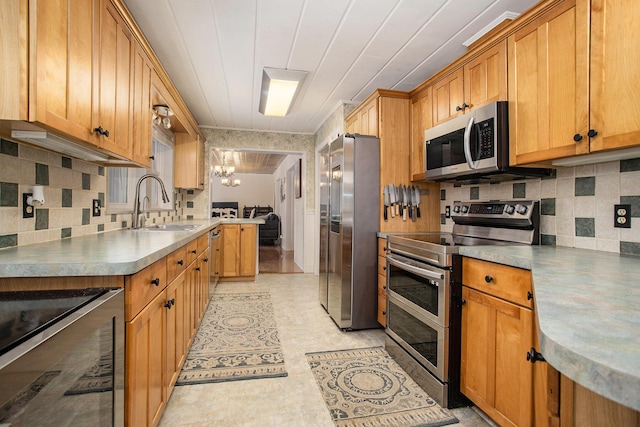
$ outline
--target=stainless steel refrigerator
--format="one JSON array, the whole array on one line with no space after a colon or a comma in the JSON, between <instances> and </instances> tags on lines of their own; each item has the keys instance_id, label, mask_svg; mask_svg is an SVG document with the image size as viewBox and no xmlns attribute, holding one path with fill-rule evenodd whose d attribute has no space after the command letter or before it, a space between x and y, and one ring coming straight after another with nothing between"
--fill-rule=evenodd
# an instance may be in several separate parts
<instances>
[{"instance_id":1,"label":"stainless steel refrigerator","mask_svg":"<svg viewBox=\"0 0 640 427\"><path fill-rule=\"evenodd\" d=\"M326 149L320 152L320 213L319 296L321 302L339 328L346 330L365 329L381 326L377 323L377 235L380 215L379 154L379 140L373 136L352 135L346 134L333 141Z\"/></svg>"}]
</instances>

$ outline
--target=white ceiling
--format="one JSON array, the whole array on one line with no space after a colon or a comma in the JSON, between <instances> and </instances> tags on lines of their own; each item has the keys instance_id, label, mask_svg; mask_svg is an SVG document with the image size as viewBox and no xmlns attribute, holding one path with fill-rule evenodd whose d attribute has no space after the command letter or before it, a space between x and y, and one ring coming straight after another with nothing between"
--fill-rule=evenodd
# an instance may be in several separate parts
<instances>
[{"instance_id":1,"label":"white ceiling","mask_svg":"<svg viewBox=\"0 0 640 427\"><path fill-rule=\"evenodd\" d=\"M305 133L314 133L340 102L359 103L377 88L409 91L465 52L464 42L501 17L506 11L520 13L532 6L536 0L124 0L200 126L235 129ZM309 72L291 113L286 118L268 118L258 112L262 67L287 68Z\"/></svg>"}]
</instances>

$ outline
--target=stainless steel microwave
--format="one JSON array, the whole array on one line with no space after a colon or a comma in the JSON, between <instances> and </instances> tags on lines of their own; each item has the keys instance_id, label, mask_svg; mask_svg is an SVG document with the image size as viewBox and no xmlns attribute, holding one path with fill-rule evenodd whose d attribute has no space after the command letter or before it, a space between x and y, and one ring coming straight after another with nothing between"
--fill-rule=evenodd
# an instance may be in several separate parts
<instances>
[{"instance_id":1,"label":"stainless steel microwave","mask_svg":"<svg viewBox=\"0 0 640 427\"><path fill-rule=\"evenodd\" d=\"M471 183L492 182L550 175L550 169L509 167L509 145L508 102L500 101L478 108L425 131L425 179L431 181L452 181L462 183Z\"/></svg>"}]
</instances>

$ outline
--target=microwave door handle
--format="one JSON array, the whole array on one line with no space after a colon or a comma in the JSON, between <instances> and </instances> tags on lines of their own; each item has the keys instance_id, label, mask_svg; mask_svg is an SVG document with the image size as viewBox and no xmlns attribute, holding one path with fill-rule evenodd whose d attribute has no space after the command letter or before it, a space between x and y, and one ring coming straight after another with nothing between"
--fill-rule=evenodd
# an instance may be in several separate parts
<instances>
[{"instance_id":1,"label":"microwave door handle","mask_svg":"<svg viewBox=\"0 0 640 427\"><path fill-rule=\"evenodd\" d=\"M465 158L470 169L474 170L477 169L477 162L472 159L470 144L471 144L471 131L473 127L474 123L474 116L470 117L470 118L465 130L464 137L463 146L464 150Z\"/></svg>"},{"instance_id":2,"label":"microwave door handle","mask_svg":"<svg viewBox=\"0 0 640 427\"><path fill-rule=\"evenodd\" d=\"M436 280L440 280L444 279L444 274L437 273L410 265L400 261L396 258L389 255L388 254L386 258L389 263L412 273Z\"/></svg>"}]
</instances>

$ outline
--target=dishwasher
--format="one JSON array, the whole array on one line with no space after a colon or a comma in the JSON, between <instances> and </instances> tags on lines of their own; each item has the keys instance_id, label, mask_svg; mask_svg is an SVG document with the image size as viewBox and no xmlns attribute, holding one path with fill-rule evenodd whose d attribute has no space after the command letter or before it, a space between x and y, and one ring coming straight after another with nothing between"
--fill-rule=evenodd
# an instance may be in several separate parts
<instances>
[{"instance_id":1,"label":"dishwasher","mask_svg":"<svg viewBox=\"0 0 640 427\"><path fill-rule=\"evenodd\" d=\"M215 227L210 231L209 238L209 246L210 250L209 257L209 276L210 292L213 292L219 280L221 263L221 241L220 239L222 230L221 227Z\"/></svg>"}]
</instances>

